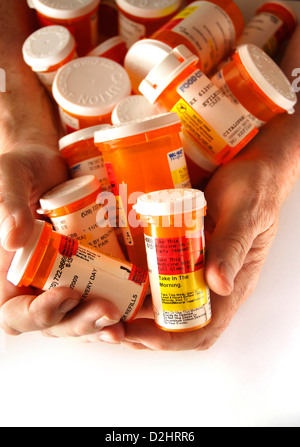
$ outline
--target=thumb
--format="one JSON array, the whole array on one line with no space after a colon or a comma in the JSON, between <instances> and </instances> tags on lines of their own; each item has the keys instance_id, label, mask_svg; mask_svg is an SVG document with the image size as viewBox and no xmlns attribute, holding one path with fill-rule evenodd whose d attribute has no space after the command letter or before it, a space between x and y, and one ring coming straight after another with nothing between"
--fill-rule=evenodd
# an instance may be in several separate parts
<instances>
[{"instance_id":1,"label":"thumb","mask_svg":"<svg viewBox=\"0 0 300 447\"><path fill-rule=\"evenodd\" d=\"M206 278L208 285L212 291L221 296L228 296L233 292L235 279L237 275L243 266L246 258L259 232L251 221L241 214L231 215L221 219L216 226L212 234L207 247L206 268Z\"/></svg>"},{"instance_id":2,"label":"thumb","mask_svg":"<svg viewBox=\"0 0 300 447\"><path fill-rule=\"evenodd\" d=\"M0 167L0 238L3 248L10 251L15 251L25 245L33 230L34 218L30 208L30 203L31 185L29 173L27 169L20 160L11 154L5 154L1 156Z\"/></svg>"}]
</instances>

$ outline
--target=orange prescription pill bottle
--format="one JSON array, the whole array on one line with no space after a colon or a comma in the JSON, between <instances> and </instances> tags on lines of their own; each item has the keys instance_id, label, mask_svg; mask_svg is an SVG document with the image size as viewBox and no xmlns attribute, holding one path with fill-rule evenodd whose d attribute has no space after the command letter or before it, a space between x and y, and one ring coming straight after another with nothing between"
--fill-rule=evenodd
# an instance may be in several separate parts
<instances>
[{"instance_id":1,"label":"orange prescription pill bottle","mask_svg":"<svg viewBox=\"0 0 300 447\"><path fill-rule=\"evenodd\" d=\"M83 57L70 62L60 69L55 78L53 86L53 95L59 107L60 114L62 123L67 133L101 124L111 124L111 114L114 108L121 99L131 94L131 83L128 75L125 69L119 64L109 59L97 57Z\"/></svg>"},{"instance_id":2,"label":"orange prescription pill bottle","mask_svg":"<svg viewBox=\"0 0 300 447\"><path fill-rule=\"evenodd\" d=\"M240 104L243 111L258 129L273 118L278 114L285 113L294 114L294 107L297 102L297 96L290 82L277 64L265 52L255 45L242 45L233 56L231 61L222 68L220 72L215 75L212 80L227 96L233 103Z\"/></svg>"},{"instance_id":3,"label":"orange prescription pill bottle","mask_svg":"<svg viewBox=\"0 0 300 447\"><path fill-rule=\"evenodd\" d=\"M271 1L265 3L259 7L254 17L246 27L242 36L237 44L238 46L246 44L254 44L262 49L271 56L274 56L281 45L285 43L292 36L297 24L297 17L293 9L286 1Z\"/></svg>"},{"instance_id":4,"label":"orange prescription pill bottle","mask_svg":"<svg viewBox=\"0 0 300 447\"><path fill-rule=\"evenodd\" d=\"M174 50L158 65L152 70L140 86L140 92L145 95L150 102L156 102L169 111L176 112L179 116L185 129L191 133L201 146L213 159L217 163L226 163L231 159L259 132L241 111L239 107L234 105L207 77L197 66L198 58L194 55L184 46L179 46Z\"/></svg>"},{"instance_id":5,"label":"orange prescription pill bottle","mask_svg":"<svg viewBox=\"0 0 300 447\"><path fill-rule=\"evenodd\" d=\"M127 53L127 47L125 42L120 36L116 36L106 40L100 44L86 55L91 56L102 57L110 59L122 65L124 64L124 60Z\"/></svg>"},{"instance_id":6,"label":"orange prescription pill bottle","mask_svg":"<svg viewBox=\"0 0 300 447\"><path fill-rule=\"evenodd\" d=\"M117 105L113 111L112 116L112 125L118 125L145 118L160 114L158 107L154 104L152 104L142 95L131 95L121 100Z\"/></svg>"},{"instance_id":7,"label":"orange prescription pill bottle","mask_svg":"<svg viewBox=\"0 0 300 447\"><path fill-rule=\"evenodd\" d=\"M145 0L116 0L119 12L119 33L126 42L129 49L133 44L143 38L151 36L155 31L159 29L173 17L180 9L182 5L182 0L149 0L145 2Z\"/></svg>"},{"instance_id":8,"label":"orange prescription pill bottle","mask_svg":"<svg viewBox=\"0 0 300 447\"><path fill-rule=\"evenodd\" d=\"M77 57L75 40L72 34L64 27L55 25L40 29L36 31L28 37L24 43L22 50L24 60L36 74L44 86L51 92L54 79L58 69L75 58Z\"/></svg>"},{"instance_id":9,"label":"orange prescription pill bottle","mask_svg":"<svg viewBox=\"0 0 300 447\"><path fill-rule=\"evenodd\" d=\"M162 42L151 39L142 39L131 46L126 55L124 63L124 66L131 80L133 93L139 94L139 85L152 69L158 64L172 51L172 47Z\"/></svg>"},{"instance_id":10,"label":"orange prescription pill bottle","mask_svg":"<svg viewBox=\"0 0 300 447\"><path fill-rule=\"evenodd\" d=\"M149 286L148 273L136 267L125 261L119 260L79 244L76 240L54 232L50 224L36 220L33 232L24 248L17 251L10 267L7 279L16 286L23 287L33 287L45 291L58 287L66 287L78 291L83 301L97 298L106 299L115 304L119 309L125 321L130 321L134 319L148 292Z\"/></svg>"},{"instance_id":11,"label":"orange prescription pill bottle","mask_svg":"<svg viewBox=\"0 0 300 447\"><path fill-rule=\"evenodd\" d=\"M100 218L100 211L103 207L98 201L98 197L102 191L101 186L95 176L86 176L70 180L56 187L44 195L40 200L41 209L37 212L50 218L55 230L69 237L75 238L83 244L90 246L107 254L119 258L124 258L123 254L117 239L114 228L111 226L109 221L102 216Z\"/></svg>"},{"instance_id":12,"label":"orange prescription pill bottle","mask_svg":"<svg viewBox=\"0 0 300 447\"><path fill-rule=\"evenodd\" d=\"M139 195L164 188L179 188L191 186L184 153L180 136L182 126L177 115L173 113L169 113L128 123L95 133L95 142L101 146L112 189L116 199L118 210L119 226L122 230L130 261L137 266L143 267L147 266L146 256L142 230L136 222L136 214L132 208Z\"/></svg>"},{"instance_id":13,"label":"orange prescription pill bottle","mask_svg":"<svg viewBox=\"0 0 300 447\"><path fill-rule=\"evenodd\" d=\"M66 161L68 165L72 178L76 178L88 175L94 175L100 183L103 191L110 191L111 189L103 159L102 152L100 152L98 147L94 144L94 133L102 129L110 127L110 125L98 125L69 134L59 140L59 149L62 156Z\"/></svg>"},{"instance_id":14,"label":"orange prescription pill bottle","mask_svg":"<svg viewBox=\"0 0 300 447\"><path fill-rule=\"evenodd\" d=\"M149 269L150 283L156 324L163 330L174 332L185 332L199 329L210 323L212 315L210 301L210 292L204 277L205 255L204 218L206 211L206 202L203 194L200 190L181 189L177 190L167 190L154 192L140 197L135 208L143 227Z\"/></svg>"},{"instance_id":15,"label":"orange prescription pill bottle","mask_svg":"<svg viewBox=\"0 0 300 447\"><path fill-rule=\"evenodd\" d=\"M78 45L77 49L79 56L84 55L98 43L98 12L100 0L66 0L62 1L52 0L27 0L28 6L36 10L38 20L41 26L58 25L66 27L74 36Z\"/></svg>"},{"instance_id":16,"label":"orange prescription pill bottle","mask_svg":"<svg viewBox=\"0 0 300 447\"><path fill-rule=\"evenodd\" d=\"M208 1L195 1L188 6L183 10L173 19L150 37L163 42L174 48L180 45L185 45L191 52L199 57L199 67L204 73L208 73L231 52L235 45L237 38L242 34L244 27L244 20L241 11L234 2L229 1L222 2L223 7Z\"/></svg>"}]
</instances>

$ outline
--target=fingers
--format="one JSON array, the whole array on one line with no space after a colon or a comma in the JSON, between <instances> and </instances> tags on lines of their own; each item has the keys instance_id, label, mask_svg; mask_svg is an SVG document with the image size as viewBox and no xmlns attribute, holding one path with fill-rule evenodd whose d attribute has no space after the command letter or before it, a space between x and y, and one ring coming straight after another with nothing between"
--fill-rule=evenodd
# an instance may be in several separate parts
<instances>
[{"instance_id":1,"label":"fingers","mask_svg":"<svg viewBox=\"0 0 300 447\"><path fill-rule=\"evenodd\" d=\"M0 156L0 236L2 246L7 250L14 251L24 246L32 231L34 221L32 213L30 209L30 183L25 166L22 166L22 162L17 160L10 154L5 154Z\"/></svg>"}]
</instances>

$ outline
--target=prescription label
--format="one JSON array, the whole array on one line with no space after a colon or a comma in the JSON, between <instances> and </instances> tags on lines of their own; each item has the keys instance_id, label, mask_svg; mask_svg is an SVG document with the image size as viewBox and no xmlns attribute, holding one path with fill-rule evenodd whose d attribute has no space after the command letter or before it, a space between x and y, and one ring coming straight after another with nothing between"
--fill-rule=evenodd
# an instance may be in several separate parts
<instances>
[{"instance_id":1,"label":"prescription label","mask_svg":"<svg viewBox=\"0 0 300 447\"><path fill-rule=\"evenodd\" d=\"M264 12L254 17L252 21L246 26L244 33L238 43L239 46L245 44L251 43L263 49L271 51L271 54L273 54L274 48L274 43L276 48L277 43L273 42L270 48L268 48L270 44L275 35L280 29L284 24L282 20L278 17L270 13Z\"/></svg>"},{"instance_id":2,"label":"prescription label","mask_svg":"<svg viewBox=\"0 0 300 447\"><path fill-rule=\"evenodd\" d=\"M143 24L137 23L132 20L131 20L121 13L119 13L119 33L122 38L126 43L127 47L129 48L136 42L145 37L146 33L146 28Z\"/></svg>"},{"instance_id":3,"label":"prescription label","mask_svg":"<svg viewBox=\"0 0 300 447\"><path fill-rule=\"evenodd\" d=\"M81 177L87 175L93 175L97 178L101 185L103 191L110 191L110 186L103 158L101 155L98 157L94 157L90 159L85 160L70 167L71 174L72 178L76 178Z\"/></svg>"},{"instance_id":4,"label":"prescription label","mask_svg":"<svg viewBox=\"0 0 300 447\"><path fill-rule=\"evenodd\" d=\"M213 82L206 77L201 70L196 70L177 88L177 92L182 98L175 106L172 110L178 113L184 125L201 144L212 154L219 154L226 146L233 147L237 146L256 128L241 111L238 105L234 105L221 91Z\"/></svg>"},{"instance_id":5,"label":"prescription label","mask_svg":"<svg viewBox=\"0 0 300 447\"><path fill-rule=\"evenodd\" d=\"M199 232L188 237L166 238L155 238L145 235L145 239L151 287L156 321L159 326L168 330L185 330L200 327L208 323L211 318L210 293L205 281L204 274L204 236L203 232Z\"/></svg>"},{"instance_id":6,"label":"prescription label","mask_svg":"<svg viewBox=\"0 0 300 447\"><path fill-rule=\"evenodd\" d=\"M191 188L191 183L187 166L184 152L183 148L178 149L178 150L171 152L167 155L170 168L174 185L174 188Z\"/></svg>"}]
</instances>

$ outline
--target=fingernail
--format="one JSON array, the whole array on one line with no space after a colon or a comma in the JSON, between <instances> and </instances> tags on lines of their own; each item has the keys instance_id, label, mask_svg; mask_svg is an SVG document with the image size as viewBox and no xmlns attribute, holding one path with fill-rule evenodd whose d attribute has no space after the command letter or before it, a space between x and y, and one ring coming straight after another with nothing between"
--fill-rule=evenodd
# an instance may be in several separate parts
<instances>
[{"instance_id":1,"label":"fingernail","mask_svg":"<svg viewBox=\"0 0 300 447\"><path fill-rule=\"evenodd\" d=\"M106 343L111 344L120 344L120 343L115 341L112 337L107 334L99 334L99 340Z\"/></svg>"},{"instance_id":2,"label":"fingernail","mask_svg":"<svg viewBox=\"0 0 300 447\"><path fill-rule=\"evenodd\" d=\"M120 322L116 320L112 320L106 317L102 317L102 318L96 321L95 323L95 327L100 330L106 327L112 326Z\"/></svg>"},{"instance_id":3,"label":"fingernail","mask_svg":"<svg viewBox=\"0 0 300 447\"><path fill-rule=\"evenodd\" d=\"M76 307L79 303L79 301L73 299L69 299L65 301L61 304L61 305L59 309L61 313L65 314L66 313L70 311Z\"/></svg>"},{"instance_id":4,"label":"fingernail","mask_svg":"<svg viewBox=\"0 0 300 447\"><path fill-rule=\"evenodd\" d=\"M4 249L6 249L8 240L12 231L16 228L16 221L14 217L12 216L8 216L4 221L1 226L0 234L1 236L1 244Z\"/></svg>"}]
</instances>

